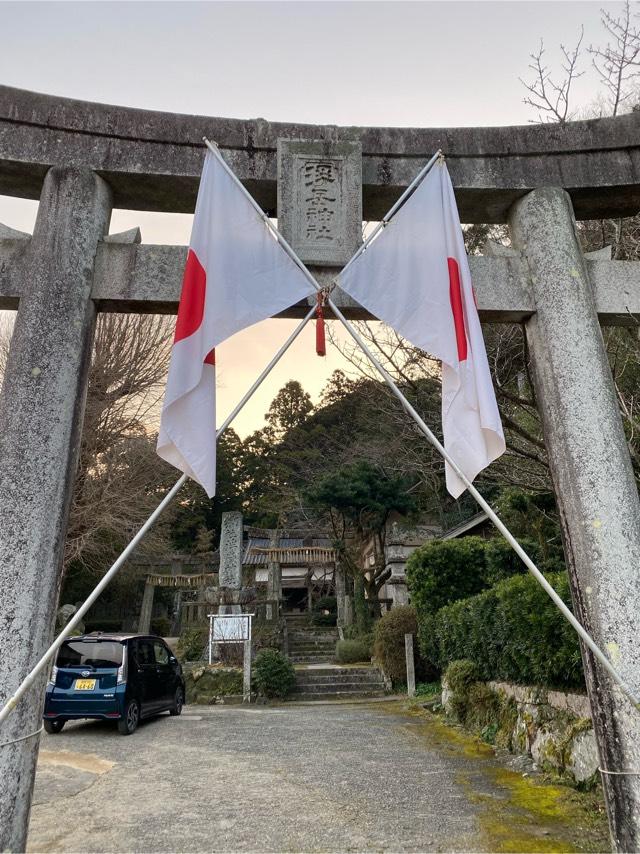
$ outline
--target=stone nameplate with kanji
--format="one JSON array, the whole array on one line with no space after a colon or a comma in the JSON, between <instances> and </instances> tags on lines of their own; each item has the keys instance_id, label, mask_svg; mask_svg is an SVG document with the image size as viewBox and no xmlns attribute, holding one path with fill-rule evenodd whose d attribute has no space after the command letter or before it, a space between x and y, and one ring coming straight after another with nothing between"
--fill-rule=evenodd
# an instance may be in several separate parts
<instances>
[{"instance_id":1,"label":"stone nameplate with kanji","mask_svg":"<svg viewBox=\"0 0 640 854\"><path fill-rule=\"evenodd\" d=\"M352 257L362 238L362 151L360 142L305 141L278 139L278 227L304 263L308 264L342 266Z\"/></svg>"}]
</instances>

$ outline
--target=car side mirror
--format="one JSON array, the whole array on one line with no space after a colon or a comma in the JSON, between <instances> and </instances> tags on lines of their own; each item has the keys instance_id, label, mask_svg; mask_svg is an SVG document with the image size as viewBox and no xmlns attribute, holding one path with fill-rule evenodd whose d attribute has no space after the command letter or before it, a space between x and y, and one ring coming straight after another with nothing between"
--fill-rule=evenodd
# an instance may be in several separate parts
<instances>
[{"instance_id":1,"label":"car side mirror","mask_svg":"<svg viewBox=\"0 0 640 854\"><path fill-rule=\"evenodd\" d=\"M177 660L174 656L170 656L170 659L169 659L171 663L176 663L177 661Z\"/></svg>"}]
</instances>

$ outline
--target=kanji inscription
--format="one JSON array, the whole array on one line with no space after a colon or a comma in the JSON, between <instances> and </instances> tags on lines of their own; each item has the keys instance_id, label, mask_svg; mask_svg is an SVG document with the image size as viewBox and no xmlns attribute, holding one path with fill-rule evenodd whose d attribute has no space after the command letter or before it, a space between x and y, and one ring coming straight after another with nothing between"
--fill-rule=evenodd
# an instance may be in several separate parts
<instances>
[{"instance_id":1,"label":"kanji inscription","mask_svg":"<svg viewBox=\"0 0 640 854\"><path fill-rule=\"evenodd\" d=\"M347 142L334 143L321 141L278 140L278 226L305 263L341 266L347 262L359 244L361 237L362 218L361 209L361 147L359 143Z\"/></svg>"},{"instance_id":2,"label":"kanji inscription","mask_svg":"<svg viewBox=\"0 0 640 854\"><path fill-rule=\"evenodd\" d=\"M303 195L302 199L304 236L307 241L317 241L322 245L335 239L335 231L340 212L338 208L340 192L339 183L340 179L339 164L334 160L302 160L301 168L303 173L302 177Z\"/></svg>"}]
</instances>

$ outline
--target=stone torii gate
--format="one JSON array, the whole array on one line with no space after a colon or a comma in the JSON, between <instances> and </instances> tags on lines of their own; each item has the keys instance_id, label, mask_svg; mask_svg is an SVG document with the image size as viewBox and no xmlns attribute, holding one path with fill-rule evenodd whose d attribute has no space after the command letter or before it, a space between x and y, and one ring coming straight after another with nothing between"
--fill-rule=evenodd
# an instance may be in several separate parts
<instances>
[{"instance_id":1,"label":"stone torii gate","mask_svg":"<svg viewBox=\"0 0 640 854\"><path fill-rule=\"evenodd\" d=\"M185 213L193 210L204 153L203 134L216 141L235 172L269 215L277 215L285 236L322 281L332 278L358 244L361 219L379 220L438 147L446 153L463 222L510 223L514 250L503 255L470 258L482 320L523 323L532 357L534 381L562 523L575 612L633 689L640 692L640 506L599 323L635 324L640 311L640 264L586 258L579 249L574 220L635 214L640 207L640 114L552 126L445 129L339 128L175 115L80 102L0 87L0 193L40 200L33 236L5 229L0 235L0 308L19 309L0 401L0 703L6 699L52 640L65 532L77 458L95 318L98 311L175 313L187 248L106 240L112 207ZM615 848L628 851L640 848L640 777L625 772L640 772L640 718L586 650L582 650L602 768L606 797ZM41 718L43 681L8 719L0 738L0 849L24 850L38 741ZM362 309L338 293L336 301L350 318L367 317ZM302 317L307 305L291 306L282 316ZM328 179L332 194L317 191Z\"/></svg>"}]
</instances>

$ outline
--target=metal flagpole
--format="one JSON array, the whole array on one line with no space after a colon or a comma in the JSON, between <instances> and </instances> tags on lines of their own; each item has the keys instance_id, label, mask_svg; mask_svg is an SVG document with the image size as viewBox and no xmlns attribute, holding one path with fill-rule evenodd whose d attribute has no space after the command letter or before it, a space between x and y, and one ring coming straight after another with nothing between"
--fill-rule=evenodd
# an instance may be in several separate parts
<instances>
[{"instance_id":1,"label":"metal flagpole","mask_svg":"<svg viewBox=\"0 0 640 854\"><path fill-rule=\"evenodd\" d=\"M566 605L513 535L477 489L461 470L407 399L352 325L345 317L333 301L328 297L327 303L335 315L375 367L404 408L430 443L449 464L465 484L471 494L490 519L577 633L637 709L640 710L640 700L628 686L606 656ZM318 292L323 290L293 249L269 219L224 160L216 146L204 137L206 144L242 190L252 205L267 224L285 250ZM385 217L378 230L390 219L432 167L441 154L440 150L429 161ZM345 267L342 274L373 238L374 233Z\"/></svg>"},{"instance_id":2,"label":"metal flagpole","mask_svg":"<svg viewBox=\"0 0 640 854\"><path fill-rule=\"evenodd\" d=\"M35 666L0 710L0 723L5 720L41 672L45 668L69 633L79 624L82 618L115 576L147 532L170 503L189 477L184 473L165 496L110 568L90 595L62 630ZM253 384L216 432L216 441L231 423L311 319L316 310L314 306L291 334Z\"/></svg>"}]
</instances>

